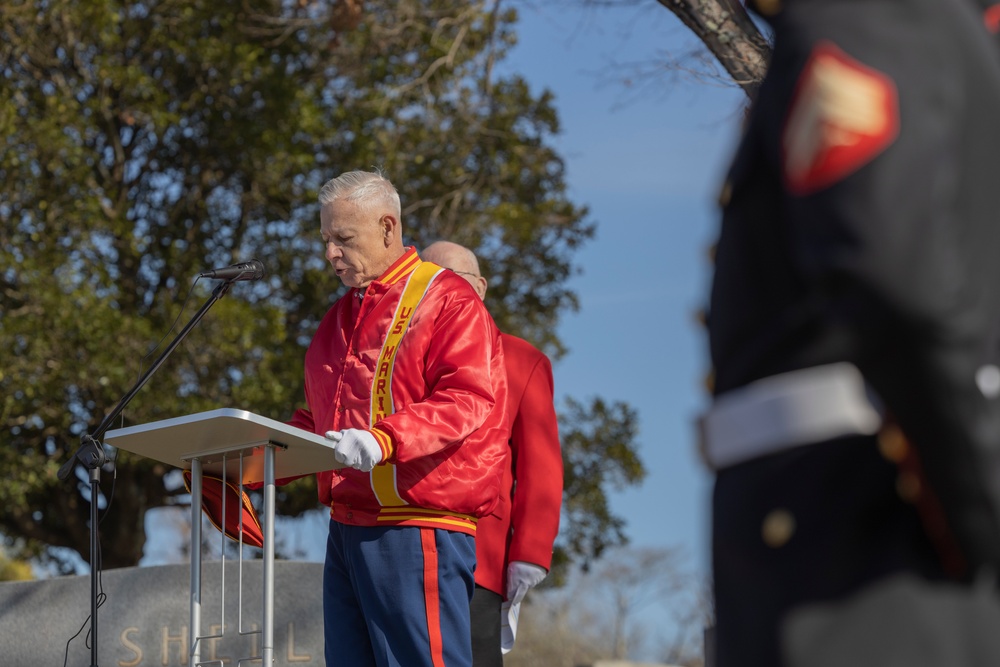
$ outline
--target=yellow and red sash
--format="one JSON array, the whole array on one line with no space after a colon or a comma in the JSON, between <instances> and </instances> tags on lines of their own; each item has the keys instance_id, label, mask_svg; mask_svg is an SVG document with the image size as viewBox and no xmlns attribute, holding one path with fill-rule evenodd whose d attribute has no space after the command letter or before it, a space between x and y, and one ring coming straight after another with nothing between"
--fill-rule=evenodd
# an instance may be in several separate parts
<instances>
[{"instance_id":1,"label":"yellow and red sash","mask_svg":"<svg viewBox=\"0 0 1000 667\"><path fill-rule=\"evenodd\" d=\"M433 278L442 268L430 262L422 262L410 275L396 311L393 322L386 337L381 350L372 382L370 413L370 425L373 429L378 422L394 412L391 391L391 383L395 357L402 339L417 307L424 297ZM380 505L384 507L399 507L407 504L399 495L396 484L396 468L394 464L384 463L375 467L371 472L371 480L372 488ZM376 430L375 435L380 436Z\"/></svg>"}]
</instances>

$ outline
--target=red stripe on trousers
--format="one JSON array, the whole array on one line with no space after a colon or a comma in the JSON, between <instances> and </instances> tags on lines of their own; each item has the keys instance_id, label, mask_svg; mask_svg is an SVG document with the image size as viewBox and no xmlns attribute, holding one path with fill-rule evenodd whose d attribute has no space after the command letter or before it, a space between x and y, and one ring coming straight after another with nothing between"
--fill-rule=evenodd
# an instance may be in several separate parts
<instances>
[{"instance_id":1,"label":"red stripe on trousers","mask_svg":"<svg viewBox=\"0 0 1000 667\"><path fill-rule=\"evenodd\" d=\"M428 628L428 634L432 663L436 667L444 667L440 621L440 609L438 575L438 562L434 529L420 528L421 542L424 560L424 583L425 611Z\"/></svg>"}]
</instances>

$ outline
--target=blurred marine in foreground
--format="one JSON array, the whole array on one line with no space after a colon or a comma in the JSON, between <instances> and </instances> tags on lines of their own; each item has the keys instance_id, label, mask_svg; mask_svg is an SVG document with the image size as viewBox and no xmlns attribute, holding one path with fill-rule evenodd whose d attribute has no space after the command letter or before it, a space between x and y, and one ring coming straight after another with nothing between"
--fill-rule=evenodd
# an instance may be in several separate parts
<instances>
[{"instance_id":1,"label":"blurred marine in foreground","mask_svg":"<svg viewBox=\"0 0 1000 667\"><path fill-rule=\"evenodd\" d=\"M1000 374L991 361L1000 309L1000 156L996 140L1000 110L1000 56L980 8L967 0L759 0L749 3L774 29L773 61L750 114L722 195L723 213L708 320L715 400L701 422L703 455L716 474L712 515L717 667L1000 665L1000 605L996 577L1000 562Z\"/></svg>"}]
</instances>

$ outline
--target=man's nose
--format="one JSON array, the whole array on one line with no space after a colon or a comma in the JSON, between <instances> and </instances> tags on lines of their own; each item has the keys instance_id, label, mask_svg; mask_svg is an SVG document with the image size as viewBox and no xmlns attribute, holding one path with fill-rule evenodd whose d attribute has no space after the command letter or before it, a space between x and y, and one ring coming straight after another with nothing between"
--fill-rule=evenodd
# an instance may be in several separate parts
<instances>
[{"instance_id":1,"label":"man's nose","mask_svg":"<svg viewBox=\"0 0 1000 667\"><path fill-rule=\"evenodd\" d=\"M328 242L326 245L325 256L328 261L332 261L342 256L341 250L336 244L332 242Z\"/></svg>"}]
</instances>

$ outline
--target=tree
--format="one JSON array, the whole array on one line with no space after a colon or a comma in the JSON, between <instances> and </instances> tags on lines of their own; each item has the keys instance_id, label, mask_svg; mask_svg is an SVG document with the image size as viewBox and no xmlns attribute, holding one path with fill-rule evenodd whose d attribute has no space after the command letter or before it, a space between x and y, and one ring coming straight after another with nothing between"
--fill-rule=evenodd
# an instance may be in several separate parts
<instances>
[{"instance_id":1,"label":"tree","mask_svg":"<svg viewBox=\"0 0 1000 667\"><path fill-rule=\"evenodd\" d=\"M771 47L752 20L740 0L657 0L661 5L675 14L700 40L738 86L752 99L763 79L770 57Z\"/></svg>"},{"instance_id":2,"label":"tree","mask_svg":"<svg viewBox=\"0 0 1000 667\"><path fill-rule=\"evenodd\" d=\"M25 561L10 559L0 550L0 582L9 581L25 581L34 579L31 564Z\"/></svg>"},{"instance_id":3,"label":"tree","mask_svg":"<svg viewBox=\"0 0 1000 667\"><path fill-rule=\"evenodd\" d=\"M576 270L572 252L594 234L586 209L567 200L562 160L546 143L560 128L550 93L534 96L520 77L494 78L491 69L513 43L516 12L495 2L311 0L93 0L32 0L4 5L0 36L0 344L5 351L0 376L0 464L8 475L0 490L0 528L19 557L45 556L67 571L74 565L64 550L89 554L89 484L79 468L73 485L58 482L56 472L160 352L150 342L166 340L208 295L208 286L190 279L203 270L258 255L271 272L265 281L241 284L219 301L127 408L118 427L233 405L282 419L301 401L303 347L338 291L326 269L319 242L316 194L323 181L347 169L381 166L402 191L404 228L414 246L445 237L475 248L492 279L488 306L503 329L521 335L556 357L566 352L554 331L560 314L578 305L566 281ZM182 501L184 489L165 484L166 466L118 451L115 476L104 475L100 504L103 567L134 565L143 551L145 511ZM282 489L279 509L291 515L317 507L314 483L305 479Z\"/></svg>"},{"instance_id":4,"label":"tree","mask_svg":"<svg viewBox=\"0 0 1000 667\"><path fill-rule=\"evenodd\" d=\"M637 415L628 405L620 402L608 405L602 398L594 398L588 407L573 398L567 398L567 411L560 416L561 441L564 463L563 521L553 557L553 576L550 583L561 584L571 562L586 571L610 547L624 545L627 541L624 531L624 521L611 512L607 502L607 489L620 490L641 482L646 473L635 450L635 439L637 431Z\"/></svg>"},{"instance_id":5,"label":"tree","mask_svg":"<svg viewBox=\"0 0 1000 667\"><path fill-rule=\"evenodd\" d=\"M505 667L561 666L574 667L602 660L638 660L656 656L668 664L702 667L700 638L704 627L703 584L688 568L684 554L673 548L626 547L607 550L588 572L576 570L562 589L529 593L521 613L515 648L505 658ZM655 626L653 610L665 609L673 620L671 627ZM652 638L659 638L660 644L652 642Z\"/></svg>"}]
</instances>

